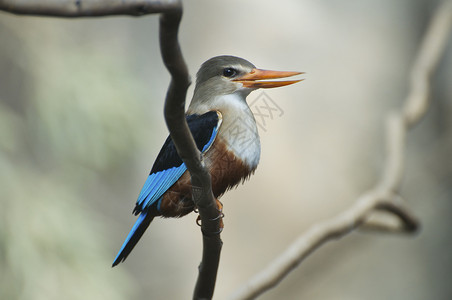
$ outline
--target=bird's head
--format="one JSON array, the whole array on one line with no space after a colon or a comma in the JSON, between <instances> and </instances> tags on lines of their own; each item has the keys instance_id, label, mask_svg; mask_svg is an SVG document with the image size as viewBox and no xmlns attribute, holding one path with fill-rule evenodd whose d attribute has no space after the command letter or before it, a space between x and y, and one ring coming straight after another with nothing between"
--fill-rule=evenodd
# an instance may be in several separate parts
<instances>
[{"instance_id":1,"label":"bird's head","mask_svg":"<svg viewBox=\"0 0 452 300\"><path fill-rule=\"evenodd\" d=\"M284 86L296 83L302 80L278 81L270 79L277 79L302 74L302 72L276 71L257 69L253 64L246 60L235 56L218 56L210 59L203 63L197 74L196 84L193 99L190 105L191 109L198 107L215 106L215 100L225 95L235 95L237 99L244 101L246 97L254 90L261 88L272 88Z\"/></svg>"}]
</instances>

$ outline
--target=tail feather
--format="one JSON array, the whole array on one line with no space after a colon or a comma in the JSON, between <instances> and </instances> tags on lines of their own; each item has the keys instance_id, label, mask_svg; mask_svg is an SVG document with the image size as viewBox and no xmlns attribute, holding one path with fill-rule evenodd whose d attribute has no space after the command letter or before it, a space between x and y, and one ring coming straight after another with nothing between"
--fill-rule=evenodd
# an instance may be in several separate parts
<instances>
[{"instance_id":1,"label":"tail feather","mask_svg":"<svg viewBox=\"0 0 452 300\"><path fill-rule=\"evenodd\" d=\"M124 261L133 249L138 242L149 225L152 221L154 217L153 215L149 215L147 210L141 213L138 218L123 244L116 257L111 267L113 267L120 263Z\"/></svg>"}]
</instances>

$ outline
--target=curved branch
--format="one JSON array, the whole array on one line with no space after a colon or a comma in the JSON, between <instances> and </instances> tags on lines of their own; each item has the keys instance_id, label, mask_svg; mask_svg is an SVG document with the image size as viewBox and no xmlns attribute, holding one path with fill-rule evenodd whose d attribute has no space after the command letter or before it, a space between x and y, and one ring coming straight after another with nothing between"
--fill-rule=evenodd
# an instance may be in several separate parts
<instances>
[{"instance_id":1,"label":"curved branch","mask_svg":"<svg viewBox=\"0 0 452 300\"><path fill-rule=\"evenodd\" d=\"M107 1L99 0L42 0L38 1L24 0L0 0L0 10L20 15L26 15L45 16L71 18L84 17L93 17L118 15L141 16L149 14L162 13L171 12L180 8L180 1L176 0L131 0L127 1L119 0L111 0Z\"/></svg>"},{"instance_id":2,"label":"curved branch","mask_svg":"<svg viewBox=\"0 0 452 300\"><path fill-rule=\"evenodd\" d=\"M356 229L365 222L369 215L383 202L390 201L394 196L390 194L384 194L377 190L373 190L359 197L355 204L335 217L318 223L310 227L305 233L300 236L278 257L272 262L261 272L256 275L232 295L231 299L253 299L268 290L274 287L288 275L293 270L308 256L318 248L327 242L342 237ZM403 213L404 218L400 218L401 222L406 223L403 228L410 232L417 227L410 224L417 224L417 219L409 219L410 214ZM397 211L403 211L404 207L399 205L399 203L392 203L392 207L397 207Z\"/></svg>"},{"instance_id":3,"label":"curved branch","mask_svg":"<svg viewBox=\"0 0 452 300\"><path fill-rule=\"evenodd\" d=\"M218 211L212 191L210 174L203 163L201 154L198 150L185 119L185 101L187 89L190 83L187 68L183 59L177 38L179 25L182 15L182 8L178 11L162 15L160 19L160 41L162 58L172 78L166 97L164 112L166 122L171 136L179 155L186 165L191 175L193 201L198 209L202 224L201 228L203 235L203 255L199 270L199 274L194 293L193 299L211 299L213 295L222 244L220 237L221 212Z\"/></svg>"},{"instance_id":4,"label":"curved branch","mask_svg":"<svg viewBox=\"0 0 452 300\"><path fill-rule=\"evenodd\" d=\"M0 0L0 9L14 14L60 17L93 17L119 15L141 16L147 14L162 13L160 20L160 48L163 61L171 76L171 80L166 96L164 112L165 119L172 139L179 155L186 165L191 176L193 201L198 209L202 223L201 228L203 236L203 255L199 270L199 274L194 293L194 299L209 299L213 296L222 244L220 237L220 227L222 214L218 209L212 191L210 174L204 166L201 155L197 148L185 119L185 99L190 80L188 70L182 55L178 40L178 32L183 10L181 0L110 0L109 2L101 0L42 0L38 2L30 0Z\"/></svg>"},{"instance_id":5,"label":"curved branch","mask_svg":"<svg viewBox=\"0 0 452 300\"><path fill-rule=\"evenodd\" d=\"M414 232L419 226L417 220L395 194L399 189L403 171L405 140L407 131L423 117L428 109L429 101L428 97L431 77L435 69L447 43L452 25L452 1L445 1L437 9L422 42L411 73L411 89L404 106L400 111L390 113L387 120L387 140L386 161L381 179L372 190L363 194L353 206L333 218L314 225L303 234L265 269L259 273L234 293L230 299L253 299L276 285L305 258L311 253L326 242L346 235L361 225L365 228L371 227L390 232ZM402 225L396 226L382 222L381 218L376 222L368 217L377 210L382 210L398 218Z\"/></svg>"}]
</instances>

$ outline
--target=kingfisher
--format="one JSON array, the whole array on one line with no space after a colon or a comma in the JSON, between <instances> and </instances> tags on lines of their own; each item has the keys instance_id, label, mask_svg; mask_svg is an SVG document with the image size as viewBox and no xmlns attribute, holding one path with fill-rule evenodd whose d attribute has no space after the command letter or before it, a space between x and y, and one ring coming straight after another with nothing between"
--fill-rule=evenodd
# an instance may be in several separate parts
<instances>
[{"instance_id":1,"label":"kingfisher","mask_svg":"<svg viewBox=\"0 0 452 300\"><path fill-rule=\"evenodd\" d=\"M259 162L261 150L257 126L252 112L246 101L246 97L254 90L262 88L273 88L285 86L296 83L302 80L273 80L301 74L303 72L277 71L258 69L247 60L235 56L216 56L203 63L197 74L196 84L193 96L186 113L186 120L197 147L201 153L204 164L211 176L212 190L220 212L223 206L218 199L228 190L249 178L255 171ZM158 155L139 195L132 214L139 215L130 232L126 238L113 263L113 267L125 260L155 217L160 216L166 218L183 216L197 209L193 201L190 176L186 166L178 155L172 139L168 136Z\"/></svg>"}]
</instances>

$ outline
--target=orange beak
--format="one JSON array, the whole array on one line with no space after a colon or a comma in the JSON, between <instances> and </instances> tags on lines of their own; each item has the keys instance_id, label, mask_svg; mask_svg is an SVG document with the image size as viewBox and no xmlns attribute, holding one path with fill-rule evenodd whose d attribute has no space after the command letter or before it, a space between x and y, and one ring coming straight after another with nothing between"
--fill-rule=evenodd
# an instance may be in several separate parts
<instances>
[{"instance_id":1,"label":"orange beak","mask_svg":"<svg viewBox=\"0 0 452 300\"><path fill-rule=\"evenodd\" d=\"M266 79L275 79L284 78L296 75L303 74L304 72L279 71L257 69L253 69L252 71L240 77L232 80L236 82L242 83L244 87L251 88L271 88L280 87L296 83L301 81L305 79L286 81L269 81ZM265 81L259 81L261 80L267 80Z\"/></svg>"}]
</instances>

